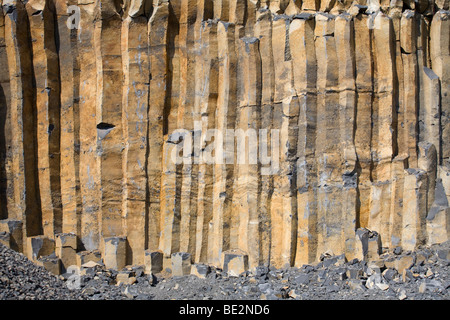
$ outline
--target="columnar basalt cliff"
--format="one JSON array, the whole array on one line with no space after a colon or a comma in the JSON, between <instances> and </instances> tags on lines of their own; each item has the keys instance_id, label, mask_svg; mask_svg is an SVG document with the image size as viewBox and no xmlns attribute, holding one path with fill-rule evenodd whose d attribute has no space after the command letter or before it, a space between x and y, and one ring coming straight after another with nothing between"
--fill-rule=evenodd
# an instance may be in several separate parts
<instances>
[{"instance_id":1,"label":"columnar basalt cliff","mask_svg":"<svg viewBox=\"0 0 450 320\"><path fill-rule=\"evenodd\" d=\"M2 0L0 31L0 241L53 270L102 259L109 268L121 269L126 265L144 265L152 273L169 266L174 273L189 273L190 264L211 264L237 273L260 265L297 266L316 261L326 252L352 259L374 258L385 249L401 246L407 250L448 240L450 228L450 16L448 0L354 0L281 0L275 1L229 0Z\"/></svg>"}]
</instances>

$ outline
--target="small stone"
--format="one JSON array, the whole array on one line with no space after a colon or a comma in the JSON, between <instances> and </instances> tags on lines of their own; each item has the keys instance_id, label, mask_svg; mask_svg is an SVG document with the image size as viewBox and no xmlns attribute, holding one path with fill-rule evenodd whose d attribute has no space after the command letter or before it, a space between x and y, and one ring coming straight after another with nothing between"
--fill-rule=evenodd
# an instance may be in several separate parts
<instances>
[{"instance_id":1,"label":"small stone","mask_svg":"<svg viewBox=\"0 0 450 320\"><path fill-rule=\"evenodd\" d=\"M51 239L47 236L39 235L40 236L27 237L27 256L30 260L35 261L42 256L47 256L53 254L55 251L55 240Z\"/></svg>"},{"instance_id":2,"label":"small stone","mask_svg":"<svg viewBox=\"0 0 450 320\"><path fill-rule=\"evenodd\" d=\"M53 255L49 255L47 256L43 256L39 258L36 262L38 265L42 266L48 271L54 274L55 275L60 275L61 273L61 260L55 256Z\"/></svg>"},{"instance_id":3,"label":"small stone","mask_svg":"<svg viewBox=\"0 0 450 320\"><path fill-rule=\"evenodd\" d=\"M248 255L242 251L236 249L234 250L230 250L223 253L223 264L224 272L229 276L238 277L242 273L248 271Z\"/></svg>"},{"instance_id":4,"label":"small stone","mask_svg":"<svg viewBox=\"0 0 450 320\"><path fill-rule=\"evenodd\" d=\"M363 275L363 271L360 268L356 267L351 267L349 268L348 268L346 273L347 277L347 278L352 279L358 279Z\"/></svg>"},{"instance_id":5,"label":"small stone","mask_svg":"<svg viewBox=\"0 0 450 320\"><path fill-rule=\"evenodd\" d=\"M145 272L146 274L157 273L161 272L163 268L163 253L159 251L156 251L146 250L144 256Z\"/></svg>"},{"instance_id":6,"label":"small stone","mask_svg":"<svg viewBox=\"0 0 450 320\"><path fill-rule=\"evenodd\" d=\"M294 278L294 282L298 285L306 285L310 282L309 277L307 274L299 274Z\"/></svg>"},{"instance_id":7,"label":"small stone","mask_svg":"<svg viewBox=\"0 0 450 320\"><path fill-rule=\"evenodd\" d=\"M367 279L366 284L365 284L368 289L374 289L377 284L381 283L381 278L380 274L373 274Z\"/></svg>"},{"instance_id":8,"label":"small stone","mask_svg":"<svg viewBox=\"0 0 450 320\"><path fill-rule=\"evenodd\" d=\"M381 283L377 283L376 285L379 289L384 291L388 289L389 289L389 285L387 284Z\"/></svg>"},{"instance_id":9,"label":"small stone","mask_svg":"<svg viewBox=\"0 0 450 320\"><path fill-rule=\"evenodd\" d=\"M144 275L145 271L145 266L141 265L137 265L132 267L132 270L135 274L136 278L138 278Z\"/></svg>"},{"instance_id":10,"label":"small stone","mask_svg":"<svg viewBox=\"0 0 450 320\"><path fill-rule=\"evenodd\" d=\"M406 255L397 259L395 263L397 271L401 274L402 274L404 270L409 269L414 265L414 257L411 255Z\"/></svg>"},{"instance_id":11,"label":"small stone","mask_svg":"<svg viewBox=\"0 0 450 320\"><path fill-rule=\"evenodd\" d=\"M339 291L339 287L338 286L333 284L334 285L330 285L326 286L326 292L329 293L337 292Z\"/></svg>"},{"instance_id":12,"label":"small stone","mask_svg":"<svg viewBox=\"0 0 450 320\"><path fill-rule=\"evenodd\" d=\"M427 287L425 282L422 282L419 287L419 293L425 293Z\"/></svg>"},{"instance_id":13,"label":"small stone","mask_svg":"<svg viewBox=\"0 0 450 320\"><path fill-rule=\"evenodd\" d=\"M349 288L352 290L366 291L365 290L365 288L362 283L361 280L351 279L348 283Z\"/></svg>"},{"instance_id":14,"label":"small stone","mask_svg":"<svg viewBox=\"0 0 450 320\"><path fill-rule=\"evenodd\" d=\"M270 283L262 283L264 284L259 284L258 287L261 292L264 292L269 291L271 286Z\"/></svg>"},{"instance_id":15,"label":"small stone","mask_svg":"<svg viewBox=\"0 0 450 320\"><path fill-rule=\"evenodd\" d=\"M415 264L417 266L422 266L425 262L427 259L427 257L420 253L416 255Z\"/></svg>"},{"instance_id":16,"label":"small stone","mask_svg":"<svg viewBox=\"0 0 450 320\"><path fill-rule=\"evenodd\" d=\"M288 294L289 296L290 297L294 299L300 298L301 296L296 293L295 289L291 289L293 290L290 290Z\"/></svg>"},{"instance_id":17,"label":"small stone","mask_svg":"<svg viewBox=\"0 0 450 320\"><path fill-rule=\"evenodd\" d=\"M97 294L97 290L95 288L91 287L86 287L88 288L83 289L82 293L87 295L89 296L93 296L96 292Z\"/></svg>"},{"instance_id":18,"label":"small stone","mask_svg":"<svg viewBox=\"0 0 450 320\"><path fill-rule=\"evenodd\" d=\"M383 270L384 270L385 266L385 264L384 260L378 259L380 260L376 260L370 261L367 266L373 269L378 269L378 271Z\"/></svg>"},{"instance_id":19,"label":"small stone","mask_svg":"<svg viewBox=\"0 0 450 320\"><path fill-rule=\"evenodd\" d=\"M262 278L267 278L267 275L269 271L269 268L265 266L257 266L255 270L255 277Z\"/></svg>"},{"instance_id":20,"label":"small stone","mask_svg":"<svg viewBox=\"0 0 450 320\"><path fill-rule=\"evenodd\" d=\"M413 275L411 271L412 270L404 269L402 275L402 280L403 282L407 282L415 277Z\"/></svg>"},{"instance_id":21,"label":"small stone","mask_svg":"<svg viewBox=\"0 0 450 320\"><path fill-rule=\"evenodd\" d=\"M123 292L123 293L127 298L132 299L134 298L134 295L133 294L129 292L129 287L127 286Z\"/></svg>"},{"instance_id":22,"label":"small stone","mask_svg":"<svg viewBox=\"0 0 450 320\"><path fill-rule=\"evenodd\" d=\"M55 244L56 248L70 247L76 250L77 248L77 237L75 234L71 233L60 233L55 235Z\"/></svg>"},{"instance_id":23,"label":"small stone","mask_svg":"<svg viewBox=\"0 0 450 320\"><path fill-rule=\"evenodd\" d=\"M450 259L450 250L448 249L440 249L442 250L438 250L437 253L438 258L440 259L449 261Z\"/></svg>"},{"instance_id":24,"label":"small stone","mask_svg":"<svg viewBox=\"0 0 450 320\"><path fill-rule=\"evenodd\" d=\"M427 289L428 289L433 292L438 292L444 289L444 288L441 282L435 279L429 280L428 278L426 281Z\"/></svg>"},{"instance_id":25,"label":"small stone","mask_svg":"<svg viewBox=\"0 0 450 320\"><path fill-rule=\"evenodd\" d=\"M172 269L172 275L175 276L185 276L191 274L191 257L190 253L184 252L176 252L178 253L174 253L171 255Z\"/></svg>"},{"instance_id":26,"label":"small stone","mask_svg":"<svg viewBox=\"0 0 450 320\"><path fill-rule=\"evenodd\" d=\"M345 268L340 268L336 270L336 274L339 276L339 280L346 280L347 278L347 269Z\"/></svg>"},{"instance_id":27,"label":"small stone","mask_svg":"<svg viewBox=\"0 0 450 320\"><path fill-rule=\"evenodd\" d=\"M400 255L402 252L402 247L398 246L394 248L393 253L396 255Z\"/></svg>"},{"instance_id":28,"label":"small stone","mask_svg":"<svg viewBox=\"0 0 450 320\"><path fill-rule=\"evenodd\" d=\"M407 298L406 292L403 288L401 291L400 289L400 292L398 296L399 300L403 300Z\"/></svg>"},{"instance_id":29,"label":"small stone","mask_svg":"<svg viewBox=\"0 0 450 320\"><path fill-rule=\"evenodd\" d=\"M335 264L333 263L336 263L337 259L333 257L334 258L328 257L324 259L323 260L323 267L327 268L328 267Z\"/></svg>"},{"instance_id":30,"label":"small stone","mask_svg":"<svg viewBox=\"0 0 450 320\"><path fill-rule=\"evenodd\" d=\"M322 282L320 281L324 281L327 277L327 272L328 274L327 270L320 270L317 275L317 281Z\"/></svg>"},{"instance_id":31,"label":"small stone","mask_svg":"<svg viewBox=\"0 0 450 320\"><path fill-rule=\"evenodd\" d=\"M130 285L134 284L136 281L135 273L134 272L126 271L122 271L118 273L116 277L116 281L117 285L123 284Z\"/></svg>"},{"instance_id":32,"label":"small stone","mask_svg":"<svg viewBox=\"0 0 450 320\"><path fill-rule=\"evenodd\" d=\"M191 274L197 276L198 278L205 279L207 276L211 271L211 270L210 266L203 264L193 264L191 267Z\"/></svg>"},{"instance_id":33,"label":"small stone","mask_svg":"<svg viewBox=\"0 0 450 320\"><path fill-rule=\"evenodd\" d=\"M106 269L121 270L126 266L126 258L127 242L126 237L110 237L104 239L104 248L103 259Z\"/></svg>"},{"instance_id":34,"label":"small stone","mask_svg":"<svg viewBox=\"0 0 450 320\"><path fill-rule=\"evenodd\" d=\"M394 279L398 273L397 272L395 269L387 268L389 269L384 270L382 274L385 280L390 281L394 280Z\"/></svg>"},{"instance_id":35,"label":"small stone","mask_svg":"<svg viewBox=\"0 0 450 320\"><path fill-rule=\"evenodd\" d=\"M100 265L99 263L98 265L98 263L91 260L81 265L81 267L86 268L93 268Z\"/></svg>"},{"instance_id":36,"label":"small stone","mask_svg":"<svg viewBox=\"0 0 450 320\"><path fill-rule=\"evenodd\" d=\"M86 263L90 261L95 261L93 262L99 263L103 260L102 259L100 251L96 250L92 251L83 251L76 253L76 258L77 266L81 266Z\"/></svg>"}]
</instances>

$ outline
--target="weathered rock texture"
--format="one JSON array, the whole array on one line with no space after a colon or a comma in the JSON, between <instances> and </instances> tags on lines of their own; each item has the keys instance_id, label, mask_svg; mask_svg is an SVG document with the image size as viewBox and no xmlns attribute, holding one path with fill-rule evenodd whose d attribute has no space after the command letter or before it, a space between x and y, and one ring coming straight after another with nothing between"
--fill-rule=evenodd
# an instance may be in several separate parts
<instances>
[{"instance_id":1,"label":"weathered rock texture","mask_svg":"<svg viewBox=\"0 0 450 320\"><path fill-rule=\"evenodd\" d=\"M284 267L314 262L326 252L352 259L377 255L385 248L401 246L407 249L448 240L450 228L450 51L450 17L448 1L353 1L153 0L29 0L2 0L0 23L0 227L3 242L35 259L56 250L47 261L63 266L100 255L111 268L147 264L146 270L158 270L179 263L170 257L187 257L182 263L205 264L231 268L232 261L242 269L265 265ZM183 161L175 163L171 157L187 141L193 142L193 152L182 152ZM235 130L242 137L210 136L208 129ZM247 154L221 147L238 145L248 139ZM198 161L198 154L214 148L213 160ZM190 134L181 137L179 128ZM240 254L231 260L230 252Z\"/></svg>"}]
</instances>

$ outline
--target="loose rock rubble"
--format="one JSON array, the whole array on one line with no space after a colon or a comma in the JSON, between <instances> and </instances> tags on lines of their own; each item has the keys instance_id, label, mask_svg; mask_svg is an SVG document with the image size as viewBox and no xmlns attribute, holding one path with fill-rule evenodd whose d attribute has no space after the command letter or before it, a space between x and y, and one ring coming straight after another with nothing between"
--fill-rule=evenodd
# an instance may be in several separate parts
<instances>
[{"instance_id":1,"label":"loose rock rubble","mask_svg":"<svg viewBox=\"0 0 450 320\"><path fill-rule=\"evenodd\" d=\"M450 299L450 241L443 244L421 248L413 252L403 250L399 247L382 254L378 260L370 261L346 261L342 256L322 255L322 261L297 268L276 269L271 267L260 266L252 272L246 271L237 276L232 276L220 269L196 265L194 275L173 276L168 269L156 274L145 274L145 267L127 266L120 271L108 270L102 263L86 262L78 272L69 272L59 276L52 275L43 268L35 265L21 254L0 245L0 299L71 299L94 300L128 299L145 300L239 300L243 299L256 300L277 300L281 299L304 300L331 299L342 300L444 300Z\"/></svg>"}]
</instances>

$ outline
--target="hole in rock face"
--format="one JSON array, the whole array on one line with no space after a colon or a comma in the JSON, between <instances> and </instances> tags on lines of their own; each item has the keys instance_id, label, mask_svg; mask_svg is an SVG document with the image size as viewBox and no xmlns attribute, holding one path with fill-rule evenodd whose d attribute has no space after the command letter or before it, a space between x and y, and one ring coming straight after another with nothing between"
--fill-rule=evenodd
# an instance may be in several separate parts
<instances>
[{"instance_id":1,"label":"hole in rock face","mask_svg":"<svg viewBox=\"0 0 450 320\"><path fill-rule=\"evenodd\" d=\"M114 128L115 128L115 126L111 124L102 122L98 124L97 125L97 129L102 130L110 130Z\"/></svg>"},{"instance_id":2,"label":"hole in rock face","mask_svg":"<svg viewBox=\"0 0 450 320\"><path fill-rule=\"evenodd\" d=\"M98 138L101 140L105 138L115 127L114 125L107 123L102 122L98 124L97 125L97 130Z\"/></svg>"}]
</instances>

